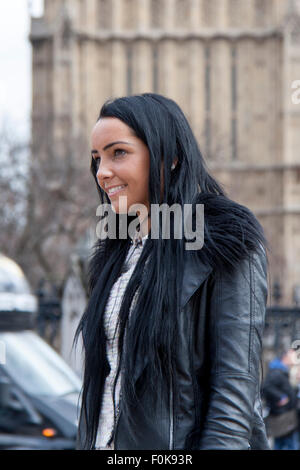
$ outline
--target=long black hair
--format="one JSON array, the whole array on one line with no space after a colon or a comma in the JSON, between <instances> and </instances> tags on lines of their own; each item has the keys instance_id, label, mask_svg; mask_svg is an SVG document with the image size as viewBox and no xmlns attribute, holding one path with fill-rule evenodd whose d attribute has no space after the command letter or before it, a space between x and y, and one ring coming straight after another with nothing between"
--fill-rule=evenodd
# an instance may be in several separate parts
<instances>
[{"instance_id":1,"label":"long black hair","mask_svg":"<svg viewBox=\"0 0 300 470\"><path fill-rule=\"evenodd\" d=\"M98 119L109 117L117 118L129 126L136 136L146 144L150 157L149 192L150 204L187 204L204 203L204 247L196 255L216 269L231 269L244 255L266 243L260 224L248 209L230 200L221 185L210 175L190 126L183 112L173 100L153 93L144 94L108 100L102 107ZM146 374L140 387L145 386L150 387L153 398L163 390L157 385L165 382L168 386L174 375L174 360L176 353L177 318L180 311L179 295L181 291L185 244L185 239L171 238L167 240L161 237L161 225L159 239L151 239L151 230L126 289L119 312L119 338L118 347L120 360L118 376L122 367L122 407L125 419L130 419L126 409L138 402L139 394L134 378L137 362L148 357ZM97 240L89 265L89 300L75 337L82 333L85 353L85 363L82 399L82 411L86 423L85 448L90 449L95 446L103 390L109 367L106 355L106 340L104 328L105 307L112 287L121 272L130 244L130 239L113 239ZM98 188L101 203L109 203L109 199L97 183L95 165L92 158L91 170ZM164 193L161 201L161 165L162 161L164 170ZM172 172L171 165L176 157L178 163Z\"/></svg>"}]
</instances>

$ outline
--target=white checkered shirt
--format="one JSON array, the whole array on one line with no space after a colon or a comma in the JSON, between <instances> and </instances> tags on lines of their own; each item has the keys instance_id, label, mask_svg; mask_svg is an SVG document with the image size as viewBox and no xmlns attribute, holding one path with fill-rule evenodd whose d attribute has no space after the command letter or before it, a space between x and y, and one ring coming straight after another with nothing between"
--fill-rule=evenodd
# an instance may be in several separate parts
<instances>
[{"instance_id":1,"label":"white checkered shirt","mask_svg":"<svg viewBox=\"0 0 300 470\"><path fill-rule=\"evenodd\" d=\"M124 265L124 271L117 280L113 286L105 310L104 326L107 339L106 348L107 357L110 367L110 372L106 379L104 390L102 406L95 448L98 450L110 450L114 449L113 442L110 446L106 446L113 430L114 422L113 393L113 386L117 371L118 365L118 333L116 331L118 316L123 296L130 278L133 273L135 267L143 248L145 242L148 236L147 235L141 239L134 239L132 244L128 252ZM118 407L120 392L120 374L116 386L116 404Z\"/></svg>"}]
</instances>

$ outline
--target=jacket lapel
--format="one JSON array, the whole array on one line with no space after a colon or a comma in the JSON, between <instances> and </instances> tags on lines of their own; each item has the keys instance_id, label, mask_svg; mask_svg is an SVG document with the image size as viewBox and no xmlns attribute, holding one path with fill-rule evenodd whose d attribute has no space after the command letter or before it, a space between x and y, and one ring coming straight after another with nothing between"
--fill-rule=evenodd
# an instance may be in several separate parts
<instances>
[{"instance_id":1,"label":"jacket lapel","mask_svg":"<svg viewBox=\"0 0 300 470\"><path fill-rule=\"evenodd\" d=\"M186 251L184 258L184 265L183 282L181 296L181 309L183 309L193 295L204 281L209 275L212 271L212 267L203 263L199 258L197 254L193 251ZM140 377L148 362L148 358L146 357L141 358L139 363L135 370L134 381L136 381Z\"/></svg>"},{"instance_id":2,"label":"jacket lapel","mask_svg":"<svg viewBox=\"0 0 300 470\"><path fill-rule=\"evenodd\" d=\"M181 308L183 308L202 283L209 275L212 271L212 267L203 263L199 258L197 254L193 251L185 251L185 257L184 268L182 289L181 298Z\"/></svg>"}]
</instances>

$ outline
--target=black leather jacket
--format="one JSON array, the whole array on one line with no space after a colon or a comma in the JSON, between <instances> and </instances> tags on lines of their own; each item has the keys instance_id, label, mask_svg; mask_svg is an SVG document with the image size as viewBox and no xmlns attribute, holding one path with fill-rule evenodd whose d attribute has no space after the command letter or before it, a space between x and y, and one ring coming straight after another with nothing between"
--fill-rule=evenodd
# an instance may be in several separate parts
<instances>
[{"instance_id":1,"label":"black leather jacket","mask_svg":"<svg viewBox=\"0 0 300 470\"><path fill-rule=\"evenodd\" d=\"M118 421L115 442L115 449L253 449L269 449L262 413L260 394L260 373L262 338L267 297L267 274L265 253L262 248L260 252L253 253L250 259L242 261L232 274L222 272L213 275L212 268L203 264L190 252L186 252L186 259L184 271L184 283L181 297L182 309L180 318L176 364L176 377L168 394L169 398L168 402L158 400L155 407L151 409L151 418L145 421L144 417L137 406L132 409L136 430L136 441L131 438L121 411ZM81 416L79 426L77 449L82 449L85 424ZM145 357L137 369L134 380L140 380L147 363ZM149 397L146 391L140 399L143 409L149 409Z\"/></svg>"}]
</instances>

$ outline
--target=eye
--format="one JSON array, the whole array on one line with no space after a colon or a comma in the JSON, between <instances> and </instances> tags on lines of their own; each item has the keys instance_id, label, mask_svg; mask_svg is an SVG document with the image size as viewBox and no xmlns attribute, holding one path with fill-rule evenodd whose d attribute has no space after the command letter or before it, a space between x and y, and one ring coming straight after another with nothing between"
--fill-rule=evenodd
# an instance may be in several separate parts
<instances>
[{"instance_id":1,"label":"eye","mask_svg":"<svg viewBox=\"0 0 300 470\"><path fill-rule=\"evenodd\" d=\"M127 152L123 149L122 149L119 148L115 149L113 153L114 157L119 157L124 156Z\"/></svg>"}]
</instances>

